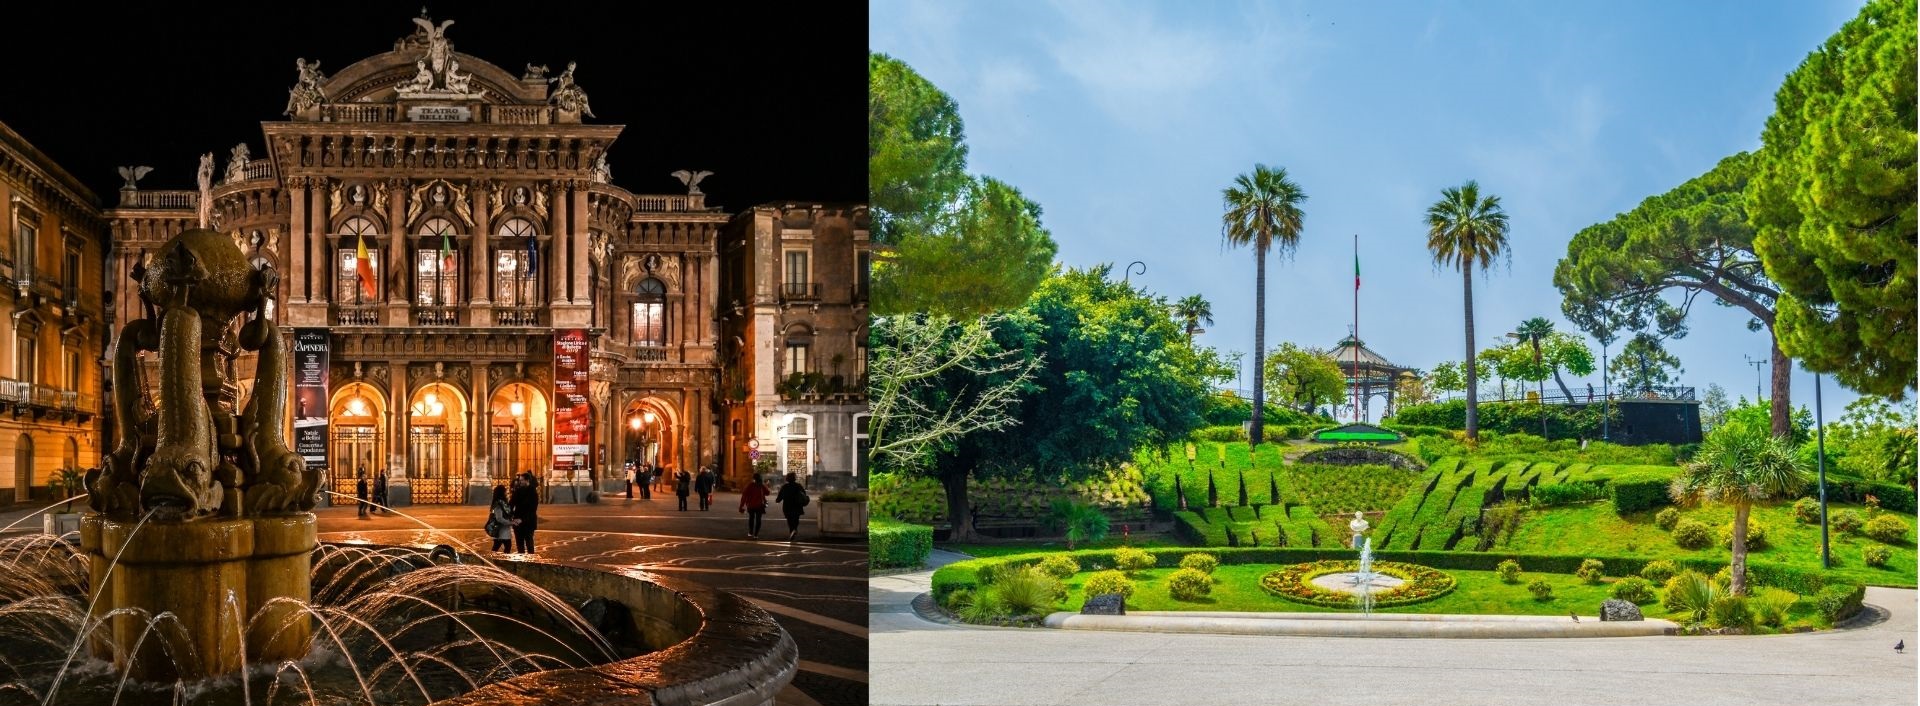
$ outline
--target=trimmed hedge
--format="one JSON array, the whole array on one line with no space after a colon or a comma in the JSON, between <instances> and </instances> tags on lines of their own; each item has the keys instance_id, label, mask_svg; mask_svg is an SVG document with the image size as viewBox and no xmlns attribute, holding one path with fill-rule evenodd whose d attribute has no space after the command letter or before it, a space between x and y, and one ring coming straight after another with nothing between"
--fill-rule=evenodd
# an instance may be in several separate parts
<instances>
[{"instance_id":1,"label":"trimmed hedge","mask_svg":"<svg viewBox=\"0 0 1920 706\"><path fill-rule=\"evenodd\" d=\"M1616 511L1620 514L1648 510L1671 503L1671 497L1668 492L1673 476L1663 475L1648 471L1635 471L1614 476L1609 483Z\"/></svg>"},{"instance_id":2,"label":"trimmed hedge","mask_svg":"<svg viewBox=\"0 0 1920 706\"><path fill-rule=\"evenodd\" d=\"M1853 477L1833 474L1830 470L1827 476L1827 493L1829 501L1864 503L1866 495L1872 495L1879 501L1882 508L1912 514L1916 512L1916 495L1913 489L1903 485L1879 482ZM1806 491L1809 495L1818 495L1817 484L1808 484Z\"/></svg>"},{"instance_id":3,"label":"trimmed hedge","mask_svg":"<svg viewBox=\"0 0 1920 706\"><path fill-rule=\"evenodd\" d=\"M1651 560L1644 557L1619 557L1481 552L1375 551L1376 560L1412 563L1438 569L1494 571L1501 561L1515 560L1530 573L1572 574L1589 558L1603 561L1611 573L1622 576L1637 575ZM1859 611L1866 586L1793 566L1750 561L1746 567L1750 585L1782 588L1806 596L1814 596L1824 616L1831 621L1845 620ZM1058 551L968 560L941 567L932 577L932 593L944 606L947 595L958 589L978 590L983 569L994 571L1035 564ZM1223 565L1254 564L1292 564L1328 560L1352 560L1351 549L1327 548L1262 547L1209 549ZM1115 566L1114 549L1092 549L1069 552L1086 570ZM1193 550L1189 546L1146 549L1156 560L1156 568L1177 567L1180 559ZM1710 576L1727 565L1718 561L1704 558L1663 560Z\"/></svg>"},{"instance_id":4,"label":"trimmed hedge","mask_svg":"<svg viewBox=\"0 0 1920 706\"><path fill-rule=\"evenodd\" d=\"M868 539L871 569L919 567L924 563L932 547L933 527L910 524L875 518L869 520Z\"/></svg>"}]
</instances>

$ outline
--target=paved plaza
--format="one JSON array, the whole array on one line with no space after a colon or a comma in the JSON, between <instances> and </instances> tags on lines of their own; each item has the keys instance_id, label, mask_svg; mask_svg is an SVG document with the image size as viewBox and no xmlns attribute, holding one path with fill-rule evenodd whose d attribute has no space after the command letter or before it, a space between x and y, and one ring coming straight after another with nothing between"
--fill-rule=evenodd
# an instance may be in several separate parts
<instances>
[{"instance_id":1,"label":"paved plaza","mask_svg":"<svg viewBox=\"0 0 1920 706\"><path fill-rule=\"evenodd\" d=\"M1159 706L1288 703L1436 706L1442 704L1686 704L1690 706L1772 704L1913 704L1916 700L1916 638L1914 590L1868 588L1867 601L1875 610L1874 622L1862 628L1799 635L1556 639L1389 639L1184 635L977 627L936 624L917 617L909 603L929 588L930 572L870 578L872 704ZM942 565L965 557L936 550L933 563ZM1904 655L1892 650L1900 639L1910 648Z\"/></svg>"},{"instance_id":2,"label":"paved plaza","mask_svg":"<svg viewBox=\"0 0 1920 706\"><path fill-rule=\"evenodd\" d=\"M787 543L784 518L770 514L761 535L780 540L746 540L744 515L737 513L738 495L716 493L713 511L676 511L673 497L628 501L617 495L599 504L542 504L535 548L542 558L593 564L611 570L654 572L694 581L743 596L769 612L792 635L799 648L800 668L778 703L796 706L850 706L867 703L867 614L860 588L866 577L867 556L863 542L821 539L810 514L804 518L798 543ZM450 538L482 552L491 545L482 532L486 507L419 505L400 509L408 516L388 515L359 519L352 507L317 508L322 541L364 540L384 544L452 543ZM22 512L0 515L0 527L22 517ZM23 521L15 530L38 529L38 521ZM420 521L440 530L423 530Z\"/></svg>"}]
</instances>

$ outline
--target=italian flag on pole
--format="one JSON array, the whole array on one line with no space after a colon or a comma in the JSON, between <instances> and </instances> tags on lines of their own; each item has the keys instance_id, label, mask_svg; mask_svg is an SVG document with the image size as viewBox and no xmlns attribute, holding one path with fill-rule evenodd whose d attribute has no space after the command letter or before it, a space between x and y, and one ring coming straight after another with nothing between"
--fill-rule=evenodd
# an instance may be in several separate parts
<instances>
[{"instance_id":1,"label":"italian flag on pole","mask_svg":"<svg viewBox=\"0 0 1920 706\"><path fill-rule=\"evenodd\" d=\"M1360 262L1356 252L1355 261L1355 286L1356 290L1360 289L1361 284L1360 269Z\"/></svg>"}]
</instances>

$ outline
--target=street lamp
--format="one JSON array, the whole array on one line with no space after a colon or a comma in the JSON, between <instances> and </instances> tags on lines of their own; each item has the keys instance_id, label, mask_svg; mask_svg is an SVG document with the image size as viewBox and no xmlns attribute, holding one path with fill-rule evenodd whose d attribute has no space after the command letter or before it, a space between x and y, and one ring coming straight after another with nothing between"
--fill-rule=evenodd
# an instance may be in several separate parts
<instances>
[{"instance_id":1,"label":"street lamp","mask_svg":"<svg viewBox=\"0 0 1920 706\"><path fill-rule=\"evenodd\" d=\"M642 419L638 416L630 417L630 428L638 432L642 427Z\"/></svg>"},{"instance_id":2,"label":"street lamp","mask_svg":"<svg viewBox=\"0 0 1920 706\"><path fill-rule=\"evenodd\" d=\"M1123 276L1123 282L1130 283L1130 275L1132 274L1135 265L1139 265L1139 273L1143 275L1147 272L1145 262L1136 260L1128 264Z\"/></svg>"}]
</instances>

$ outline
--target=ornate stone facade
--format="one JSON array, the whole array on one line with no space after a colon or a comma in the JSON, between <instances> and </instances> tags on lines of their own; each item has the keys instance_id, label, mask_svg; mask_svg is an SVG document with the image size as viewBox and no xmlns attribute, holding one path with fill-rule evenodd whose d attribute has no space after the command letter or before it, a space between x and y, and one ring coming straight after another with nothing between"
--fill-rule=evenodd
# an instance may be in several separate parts
<instances>
[{"instance_id":1,"label":"ornate stone facade","mask_svg":"<svg viewBox=\"0 0 1920 706\"><path fill-rule=\"evenodd\" d=\"M357 473L386 472L394 502L462 502L480 498L514 472L532 471L545 480L551 500L570 501L591 488L616 489L626 460L646 460L677 469L722 462L719 341L720 233L730 220L682 176L690 194L644 195L613 185L605 154L623 127L581 123L592 114L573 65L553 79L531 69L521 77L453 48L446 23L424 21L393 50L321 75L318 61L299 60L285 120L263 125L264 150L234 154L208 205L212 227L232 234L251 258L263 258L282 274L272 316L288 329L326 328L331 340L329 473L334 490L349 490ZM593 451L588 468L555 472L550 427L555 331L585 328L592 344ZM107 214L117 251L108 273L114 307L140 306L126 279L148 250L197 220L197 193L128 190ZM242 357L235 379L244 388L253 365Z\"/></svg>"}]
</instances>

